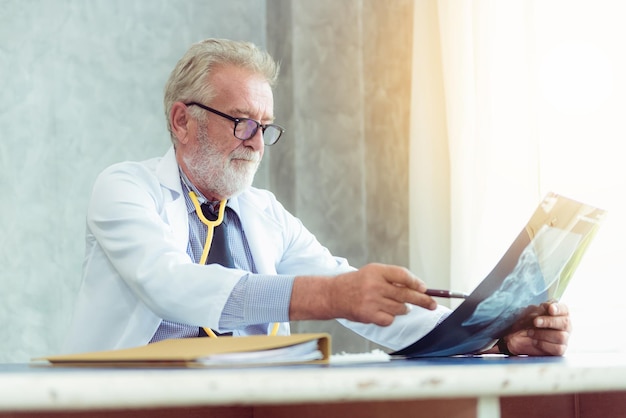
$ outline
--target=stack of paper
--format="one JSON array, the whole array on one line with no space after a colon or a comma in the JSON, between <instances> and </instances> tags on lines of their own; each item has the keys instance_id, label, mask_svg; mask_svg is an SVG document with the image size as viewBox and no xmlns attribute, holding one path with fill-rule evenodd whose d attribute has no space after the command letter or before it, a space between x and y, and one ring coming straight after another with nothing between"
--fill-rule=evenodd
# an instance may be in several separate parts
<instances>
[{"instance_id":1,"label":"stack of paper","mask_svg":"<svg viewBox=\"0 0 626 418\"><path fill-rule=\"evenodd\" d=\"M261 336L172 339L134 348L107 351L43 357L35 360L45 360L54 366L124 367L193 367L309 363L327 363L330 356L330 335L321 333L319 334L298 334L287 336Z\"/></svg>"}]
</instances>

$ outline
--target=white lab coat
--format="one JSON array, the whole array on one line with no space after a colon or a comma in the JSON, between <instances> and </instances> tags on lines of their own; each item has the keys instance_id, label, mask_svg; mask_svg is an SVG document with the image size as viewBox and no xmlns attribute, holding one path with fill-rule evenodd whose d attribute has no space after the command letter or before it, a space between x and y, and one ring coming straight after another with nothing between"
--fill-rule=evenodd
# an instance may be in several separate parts
<instances>
[{"instance_id":1,"label":"white lab coat","mask_svg":"<svg viewBox=\"0 0 626 418\"><path fill-rule=\"evenodd\" d=\"M174 151L171 147L164 157L141 162L123 162L105 169L96 180L87 213L86 253L83 268L83 277L72 321L64 347L65 352L95 351L131 347L147 344L163 319L217 329L222 310L235 284L247 272L213 265L196 265L186 253L189 234L187 212ZM354 269L344 259L332 256L298 220L286 211L270 192L251 187L238 196L241 221L258 273L265 274L336 274ZM431 312L415 307L410 314L386 328L341 321L345 325L377 342L395 348L400 348L414 341L433 327L441 315L442 311ZM283 323L280 329L281 334L289 333L289 323Z\"/></svg>"}]
</instances>

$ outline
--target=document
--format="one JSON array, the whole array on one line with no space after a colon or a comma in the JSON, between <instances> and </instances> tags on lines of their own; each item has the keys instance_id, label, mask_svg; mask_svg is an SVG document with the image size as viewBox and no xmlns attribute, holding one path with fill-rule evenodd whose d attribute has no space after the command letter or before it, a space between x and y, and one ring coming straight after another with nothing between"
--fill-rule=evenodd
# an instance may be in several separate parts
<instances>
[{"instance_id":1,"label":"document","mask_svg":"<svg viewBox=\"0 0 626 418\"><path fill-rule=\"evenodd\" d=\"M328 363L331 350L331 336L322 332L313 334L296 334L288 336L259 336L169 339L138 347L125 349L44 357L34 360L45 361L54 366L122 367L208 367L292 364L301 363Z\"/></svg>"},{"instance_id":2,"label":"document","mask_svg":"<svg viewBox=\"0 0 626 418\"><path fill-rule=\"evenodd\" d=\"M533 308L544 302L560 299L564 292L585 251L595 235L606 214L603 210L550 192L541 202L522 231L492 271L460 305L440 324L429 333L411 345L392 354L392 356L409 358L424 357L439 357L475 353L487 349L516 326L523 326Z\"/></svg>"}]
</instances>

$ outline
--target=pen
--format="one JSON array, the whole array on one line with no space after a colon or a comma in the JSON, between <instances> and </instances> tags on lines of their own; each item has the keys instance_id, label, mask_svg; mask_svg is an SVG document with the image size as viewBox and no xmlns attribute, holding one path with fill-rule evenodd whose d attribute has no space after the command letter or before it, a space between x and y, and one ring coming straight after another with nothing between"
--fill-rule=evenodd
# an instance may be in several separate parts
<instances>
[{"instance_id":1,"label":"pen","mask_svg":"<svg viewBox=\"0 0 626 418\"><path fill-rule=\"evenodd\" d=\"M469 295L459 292L455 292L446 290L432 289L427 289L425 293L426 294L430 296L436 297L449 298L459 298L464 299L468 297Z\"/></svg>"}]
</instances>

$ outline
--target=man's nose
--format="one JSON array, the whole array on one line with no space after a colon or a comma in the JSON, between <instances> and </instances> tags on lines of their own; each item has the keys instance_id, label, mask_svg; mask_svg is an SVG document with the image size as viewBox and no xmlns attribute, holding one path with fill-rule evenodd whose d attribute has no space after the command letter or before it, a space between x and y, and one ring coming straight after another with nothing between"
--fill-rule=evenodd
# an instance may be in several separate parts
<instances>
[{"instance_id":1,"label":"man's nose","mask_svg":"<svg viewBox=\"0 0 626 418\"><path fill-rule=\"evenodd\" d=\"M244 140L244 144L247 146L252 147L253 149L258 151L263 149L264 147L263 132L261 127L259 127L256 133L250 138L246 140Z\"/></svg>"}]
</instances>

